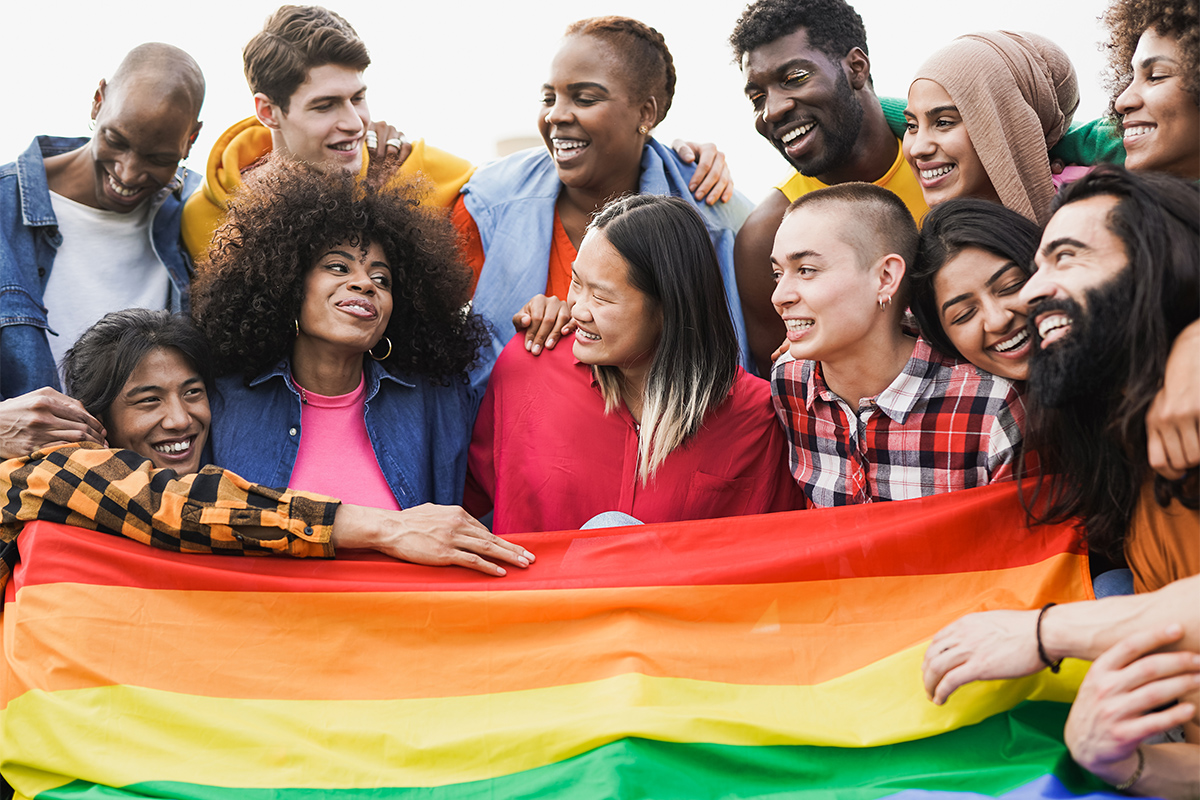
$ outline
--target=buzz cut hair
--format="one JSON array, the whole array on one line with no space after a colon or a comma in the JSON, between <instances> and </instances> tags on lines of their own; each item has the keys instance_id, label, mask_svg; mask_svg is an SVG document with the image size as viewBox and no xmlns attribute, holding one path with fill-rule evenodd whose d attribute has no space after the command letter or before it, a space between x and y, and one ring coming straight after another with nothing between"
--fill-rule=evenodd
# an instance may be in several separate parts
<instances>
[{"instance_id":1,"label":"buzz cut hair","mask_svg":"<svg viewBox=\"0 0 1200 800\"><path fill-rule=\"evenodd\" d=\"M803 195L789 205L784 218L800 210L822 211L830 207L839 211L837 226L844 240L853 247L859 258L861 267L865 268L887 255L894 254L902 258L906 267L906 274L902 284L900 301L907 302L908 279L907 270L914 263L919 243L919 233L912 214L902 200L895 193L874 184L862 182L847 182L824 188Z\"/></svg>"},{"instance_id":2,"label":"buzz cut hair","mask_svg":"<svg viewBox=\"0 0 1200 800\"><path fill-rule=\"evenodd\" d=\"M287 114L292 94L307 80L309 72L314 68L331 64L350 68L362 73L371 63L366 45L349 23L339 15L323 7L283 5L267 19L262 30L249 41L243 50L244 70L247 82L252 92L263 94Z\"/></svg>"}]
</instances>

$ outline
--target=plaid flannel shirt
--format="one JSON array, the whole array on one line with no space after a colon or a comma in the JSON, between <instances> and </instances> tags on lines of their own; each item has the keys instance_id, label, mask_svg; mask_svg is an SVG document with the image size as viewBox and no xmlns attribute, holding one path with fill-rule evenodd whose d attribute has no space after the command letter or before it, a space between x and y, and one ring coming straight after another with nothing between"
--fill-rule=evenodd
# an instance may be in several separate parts
<instances>
[{"instance_id":1,"label":"plaid flannel shirt","mask_svg":"<svg viewBox=\"0 0 1200 800\"><path fill-rule=\"evenodd\" d=\"M274 489L252 483L231 472L209 465L198 473L177 477L172 470L156 469L150 461L132 451L108 449L90 443L55 446L0 463L0 597L18 557L16 539L25 522L44 520L120 535L161 549L193 553L274 554L301 557L334 557L331 538L338 500L307 492Z\"/></svg>"},{"instance_id":2,"label":"plaid flannel shirt","mask_svg":"<svg viewBox=\"0 0 1200 800\"><path fill-rule=\"evenodd\" d=\"M811 506L821 507L913 498L1011 479L1021 441L1025 414L1020 392L1013 383L941 354L918 337L912 355L899 376L878 397L862 399L857 412L827 387L818 362L793 360L785 356L774 366L771 383L776 412L789 440L791 471Z\"/></svg>"}]
</instances>

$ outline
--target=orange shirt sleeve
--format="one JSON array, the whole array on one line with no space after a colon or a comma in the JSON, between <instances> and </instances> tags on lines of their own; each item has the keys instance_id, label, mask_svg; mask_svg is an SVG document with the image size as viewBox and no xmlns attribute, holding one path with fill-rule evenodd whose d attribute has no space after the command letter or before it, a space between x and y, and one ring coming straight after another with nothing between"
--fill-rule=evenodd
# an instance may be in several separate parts
<instances>
[{"instance_id":1,"label":"orange shirt sleeve","mask_svg":"<svg viewBox=\"0 0 1200 800\"><path fill-rule=\"evenodd\" d=\"M452 207L451 220L458 233L460 252L466 264L471 268L473 277L470 291L473 296L485 259L485 255L480 234L477 225L465 206L463 197L461 194Z\"/></svg>"}]
</instances>

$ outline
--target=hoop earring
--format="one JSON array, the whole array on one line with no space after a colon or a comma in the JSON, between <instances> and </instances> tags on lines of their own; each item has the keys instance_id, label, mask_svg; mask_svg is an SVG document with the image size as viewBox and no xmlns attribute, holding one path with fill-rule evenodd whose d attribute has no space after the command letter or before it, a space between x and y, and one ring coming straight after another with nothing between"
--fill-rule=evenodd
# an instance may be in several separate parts
<instances>
[{"instance_id":1,"label":"hoop earring","mask_svg":"<svg viewBox=\"0 0 1200 800\"><path fill-rule=\"evenodd\" d=\"M885 298L880 298L877 300L879 309L881 312L885 312L889 304L890 306L891 297L887 297Z\"/></svg>"},{"instance_id":2,"label":"hoop earring","mask_svg":"<svg viewBox=\"0 0 1200 800\"><path fill-rule=\"evenodd\" d=\"M373 347L368 350L369 355L376 361L382 361L388 358L392 351L392 344L389 337L385 336L383 340L387 342L387 352L382 356L376 356L373 351Z\"/></svg>"},{"instance_id":3,"label":"hoop earring","mask_svg":"<svg viewBox=\"0 0 1200 800\"><path fill-rule=\"evenodd\" d=\"M645 135L649 133L649 128L645 125L641 125L638 129L638 134Z\"/></svg>"},{"instance_id":4,"label":"hoop earring","mask_svg":"<svg viewBox=\"0 0 1200 800\"><path fill-rule=\"evenodd\" d=\"M95 117L91 117L88 122L88 130L94 133L96 125Z\"/></svg>"},{"instance_id":5,"label":"hoop earring","mask_svg":"<svg viewBox=\"0 0 1200 800\"><path fill-rule=\"evenodd\" d=\"M298 321L298 319L294 319L294 333L295 337L298 337L300 332Z\"/></svg>"}]
</instances>

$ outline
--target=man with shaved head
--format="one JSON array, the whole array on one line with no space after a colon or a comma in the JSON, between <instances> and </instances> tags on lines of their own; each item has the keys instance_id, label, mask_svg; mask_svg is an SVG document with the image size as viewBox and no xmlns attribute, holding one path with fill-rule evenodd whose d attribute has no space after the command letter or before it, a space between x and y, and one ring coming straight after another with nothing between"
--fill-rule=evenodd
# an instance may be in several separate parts
<instances>
[{"instance_id":1,"label":"man with shaved head","mask_svg":"<svg viewBox=\"0 0 1200 800\"><path fill-rule=\"evenodd\" d=\"M107 313L131 307L183 309L187 303L191 265L180 239L181 204L199 180L179 167L202 128L198 118L204 95L204 78L198 65L187 53L171 45L148 42L130 51L109 79L101 79L92 101L93 138L39 137L13 162L0 169L0 458L24 455L40 446L59 441L103 440L103 428L77 403L60 394L56 365L81 332Z\"/></svg>"},{"instance_id":2,"label":"man with shaved head","mask_svg":"<svg viewBox=\"0 0 1200 800\"><path fill-rule=\"evenodd\" d=\"M919 232L903 200L885 188L869 183L848 182L807 193L791 204L775 237L771 260L776 286L771 301L785 325L789 351L774 364L771 382L776 411L791 448L791 469L811 508L924 497L1012 478L1015 457L1021 443L1024 408L1014 384L938 353L923 338L907 335L900 322L909 297L907 269L915 258Z\"/></svg>"}]
</instances>

